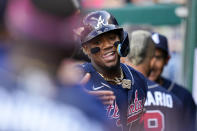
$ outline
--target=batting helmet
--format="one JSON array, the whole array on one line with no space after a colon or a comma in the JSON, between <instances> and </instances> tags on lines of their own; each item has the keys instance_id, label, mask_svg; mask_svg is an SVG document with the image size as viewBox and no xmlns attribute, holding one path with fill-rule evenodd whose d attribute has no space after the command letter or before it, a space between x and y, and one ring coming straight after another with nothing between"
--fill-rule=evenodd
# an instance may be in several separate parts
<instances>
[{"instance_id":1,"label":"batting helmet","mask_svg":"<svg viewBox=\"0 0 197 131\"><path fill-rule=\"evenodd\" d=\"M117 21L114 17L113 15L106 11L96 11L88 14L83 18L82 25L78 31L78 36L79 34L81 44L84 44L96 37L104 33L111 31L115 31L119 32L120 36L120 41L118 44L116 41L115 46L117 46L117 50L120 56L124 56L123 57L127 55L129 51L129 43L128 34L122 29L124 28L119 27L119 25Z\"/></svg>"}]
</instances>

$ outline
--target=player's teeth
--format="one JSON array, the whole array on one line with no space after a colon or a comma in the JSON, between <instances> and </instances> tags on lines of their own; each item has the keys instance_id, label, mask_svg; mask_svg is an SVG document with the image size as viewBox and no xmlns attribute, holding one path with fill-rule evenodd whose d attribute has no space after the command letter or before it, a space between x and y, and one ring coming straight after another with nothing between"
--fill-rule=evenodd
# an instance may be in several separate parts
<instances>
[{"instance_id":1,"label":"player's teeth","mask_svg":"<svg viewBox=\"0 0 197 131\"><path fill-rule=\"evenodd\" d=\"M112 52L108 53L107 52L106 56L112 55L114 53Z\"/></svg>"}]
</instances>

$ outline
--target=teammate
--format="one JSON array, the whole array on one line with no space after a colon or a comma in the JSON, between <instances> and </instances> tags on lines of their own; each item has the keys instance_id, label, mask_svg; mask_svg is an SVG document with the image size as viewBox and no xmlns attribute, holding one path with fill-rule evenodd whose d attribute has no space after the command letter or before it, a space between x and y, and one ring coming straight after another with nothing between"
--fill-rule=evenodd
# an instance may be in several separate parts
<instances>
[{"instance_id":1,"label":"teammate","mask_svg":"<svg viewBox=\"0 0 197 131\"><path fill-rule=\"evenodd\" d=\"M182 102L184 106L184 120L185 130L192 131L196 130L195 129L196 119L196 106L194 102L193 98L190 92L185 88L179 85L174 82L167 79L161 76L163 69L168 62L170 58L170 56L168 48L168 43L167 38L163 35L157 33L153 33L152 36L155 43L155 45L156 49L154 58L155 62L156 63L152 65L152 70L149 76L149 79L154 81L158 83L168 90L169 91L176 95Z\"/></svg>"},{"instance_id":2,"label":"teammate","mask_svg":"<svg viewBox=\"0 0 197 131\"><path fill-rule=\"evenodd\" d=\"M93 129L99 131L104 131L105 129L104 122L106 122L104 116L104 111L101 103L99 104L97 99L85 93L82 89L69 86L65 83L63 84L58 81L56 74L60 62L65 58L67 59L70 54L74 49L75 43L70 36L71 33L70 26L71 28L74 20L73 16L77 8L75 3L71 0L59 0L55 1L51 0L46 1L34 0L9 0L6 6L7 7L5 16L6 20L5 22L9 33L9 53L6 58L7 62L5 68L0 67L0 130L3 131L56 131L54 130L63 131L82 131L89 131ZM64 98L55 99L60 95L59 92L71 95L73 97L67 96L61 96ZM84 108L82 107L87 104L91 104L94 107ZM93 114L93 110L97 112L97 114ZM86 104L82 105L83 100ZM69 4L63 4L61 3L71 3Z\"/></svg>"},{"instance_id":3,"label":"teammate","mask_svg":"<svg viewBox=\"0 0 197 131\"><path fill-rule=\"evenodd\" d=\"M139 130L136 128L141 128L138 124L140 116L142 115L144 107L144 103L146 98L147 88L147 83L143 75L139 73L132 68L124 64L120 63L120 56L126 56L129 50L129 43L127 34L118 24L115 18L111 14L106 11L96 11L88 14L83 18L83 22L82 27L79 28L80 33L77 33L80 37L81 42L84 53L87 54L91 61L91 63L86 63L82 65L82 67L86 73L85 77L90 76L90 79L87 83L87 89L91 91L90 94L98 95L105 105L105 107L108 117L113 121L116 126L125 131L131 130L131 128L134 130Z\"/></svg>"},{"instance_id":4,"label":"teammate","mask_svg":"<svg viewBox=\"0 0 197 131\"><path fill-rule=\"evenodd\" d=\"M180 131L182 130L181 126L182 114L182 109L183 109L181 101L174 95L154 82L148 80L148 87L147 98L145 104L145 109L146 111L142 120L144 124L144 130L147 131ZM147 77L150 71L151 64L155 63L154 62L153 59L155 47L154 46L153 40L151 38L151 33L147 31L143 30L136 30L138 31L133 31L130 36L131 40L130 41L130 48L131 52L130 52L125 60L123 59L124 62L131 66L135 69L139 71L145 76Z\"/></svg>"}]
</instances>

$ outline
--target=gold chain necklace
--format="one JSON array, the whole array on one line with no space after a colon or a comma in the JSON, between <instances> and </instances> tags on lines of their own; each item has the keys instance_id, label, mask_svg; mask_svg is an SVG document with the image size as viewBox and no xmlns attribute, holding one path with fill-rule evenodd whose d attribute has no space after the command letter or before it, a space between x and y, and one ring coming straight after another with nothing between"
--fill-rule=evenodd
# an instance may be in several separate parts
<instances>
[{"instance_id":1,"label":"gold chain necklace","mask_svg":"<svg viewBox=\"0 0 197 131\"><path fill-rule=\"evenodd\" d=\"M121 75L118 79L118 77L113 78L115 79L109 79L111 78L104 77L104 75L99 72L98 72L100 76L104 78L104 80L108 81L109 82L113 82L119 85L122 84L122 81L124 77L123 73L122 68L120 68L121 70L120 71Z\"/></svg>"},{"instance_id":2,"label":"gold chain necklace","mask_svg":"<svg viewBox=\"0 0 197 131\"><path fill-rule=\"evenodd\" d=\"M131 89L131 80L127 79L124 79L124 75L121 67L120 70L121 75L118 79L118 77L116 77L113 79L108 78L104 77L104 75L99 72L98 72L101 77L103 77L103 79L109 82L113 82L119 85L122 85L123 88Z\"/></svg>"}]
</instances>

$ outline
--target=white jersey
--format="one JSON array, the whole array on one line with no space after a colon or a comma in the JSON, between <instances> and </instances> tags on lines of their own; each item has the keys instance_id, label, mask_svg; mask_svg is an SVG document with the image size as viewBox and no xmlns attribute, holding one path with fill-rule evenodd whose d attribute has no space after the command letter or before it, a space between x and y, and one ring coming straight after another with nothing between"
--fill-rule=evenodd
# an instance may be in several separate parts
<instances>
[{"instance_id":1,"label":"white jersey","mask_svg":"<svg viewBox=\"0 0 197 131\"><path fill-rule=\"evenodd\" d=\"M104 130L100 124L95 122L96 121L91 121L78 109L72 106L58 103L54 102L51 100L37 96L37 97L31 95L21 91L9 92L8 92L2 88L0 88L0 130L3 131L92 131L93 128L96 131L102 131Z\"/></svg>"}]
</instances>

